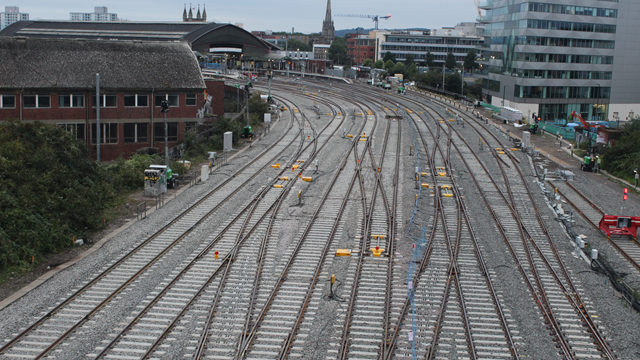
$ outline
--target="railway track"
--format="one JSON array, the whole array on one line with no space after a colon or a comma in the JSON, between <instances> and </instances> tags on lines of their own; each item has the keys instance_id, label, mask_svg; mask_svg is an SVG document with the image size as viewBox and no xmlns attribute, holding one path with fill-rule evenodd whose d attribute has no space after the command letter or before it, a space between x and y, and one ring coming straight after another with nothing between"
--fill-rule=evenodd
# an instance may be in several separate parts
<instances>
[{"instance_id":1,"label":"railway track","mask_svg":"<svg viewBox=\"0 0 640 360\"><path fill-rule=\"evenodd\" d=\"M568 182L547 181L557 192L561 196L579 213L582 215L585 220L599 232L602 232L599 228L599 222L606 213ZM640 244L627 236L621 236L607 237L603 235L609 242L636 270L640 270Z\"/></svg>"},{"instance_id":2,"label":"railway track","mask_svg":"<svg viewBox=\"0 0 640 360\"><path fill-rule=\"evenodd\" d=\"M422 97L402 97L347 85L327 86L322 83L297 84L274 81L271 92L289 109L291 124L278 143L263 152L262 159L241 169L208 197L222 196L203 210L192 207L193 221L161 232L178 245L149 241L139 254L170 254L184 241L199 241L195 251L172 270L111 326L113 331L93 343L87 358L134 359L188 357L198 359L396 359L418 357L424 359L520 359L529 336L514 319L513 303L490 263L489 240L507 250L514 267L512 276L527 295L518 301L537 310L534 322L548 336L543 344L545 358L572 359L615 358L595 319L592 303L582 298L583 289L573 281L561 259L566 255L555 247L545 224L553 219L539 211L520 168L520 155L495 151L507 146L482 124L458 110L468 125L464 130L451 121L450 105ZM0 357L40 358L51 355L66 357L62 342L78 342L97 320L95 316L116 303L128 287L139 283L165 262L145 259L147 268L122 261L103 272L116 276L108 295L87 287L77 293L89 299L108 299L99 307L69 300L37 325L2 346ZM241 204L201 240L189 234L214 213L215 202L224 203L231 192L248 184L266 169L269 174ZM479 233L473 211L483 205L494 234ZM405 227L403 206L415 191L414 214ZM71 321L62 335L43 332L56 330L58 322L49 322L48 317ZM326 164L332 156L339 161L314 172L314 159ZM485 145L484 152L469 144L468 138L479 138ZM335 257L336 249L351 249L351 257ZM417 180L405 178L415 164ZM460 185L462 171L470 176L465 178L466 190ZM268 167L277 162L284 163L279 171ZM128 268L139 271L133 279ZM411 143L412 158L405 156Z\"/></svg>"},{"instance_id":3,"label":"railway track","mask_svg":"<svg viewBox=\"0 0 640 360\"><path fill-rule=\"evenodd\" d=\"M494 150L493 155L502 159L498 163L502 170L504 181L507 186L508 199L502 191L497 192L508 206L500 214L509 211L519 225L517 231L520 232L521 245L516 241L508 242L515 257L528 262L530 274L526 275L532 279L530 286L533 292L537 292L542 300L541 305L555 331L562 349L561 354L573 358L587 358L604 356L611 359L615 357L594 321L587 310L589 303L582 300L579 294L584 292L574 284L561 260L561 256L550 238L541 215L536 206L531 193L518 167L513 155L501 154ZM492 138L488 140L483 136L488 145L491 141L500 145L496 137L489 132ZM511 161L513 166L507 168L501 164ZM472 126L475 131L482 136L478 126ZM588 332L581 328L586 323ZM466 118L475 122L471 116ZM591 342L592 337L596 342Z\"/></svg>"},{"instance_id":4,"label":"railway track","mask_svg":"<svg viewBox=\"0 0 640 360\"><path fill-rule=\"evenodd\" d=\"M127 254L105 269L66 299L55 304L54 308L13 338L3 344L0 348L0 354L6 357L42 358L73 332L91 319L108 304L115 299L117 295L150 269L172 250L190 240L190 235L210 216L235 194L253 179L275 159L279 159L293 142L297 135L289 129L272 145L203 197L150 237L140 242Z\"/></svg>"}]
</instances>

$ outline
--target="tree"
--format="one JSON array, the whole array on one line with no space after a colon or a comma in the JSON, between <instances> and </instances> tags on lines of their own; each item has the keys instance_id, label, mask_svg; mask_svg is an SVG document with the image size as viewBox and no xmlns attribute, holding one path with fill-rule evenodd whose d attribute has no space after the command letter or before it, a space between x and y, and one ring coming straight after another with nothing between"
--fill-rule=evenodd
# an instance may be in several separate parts
<instances>
[{"instance_id":1,"label":"tree","mask_svg":"<svg viewBox=\"0 0 640 360\"><path fill-rule=\"evenodd\" d=\"M289 51L292 51L298 49L301 51L311 51L314 49L308 44L293 38L289 38L288 40L287 38L287 47Z\"/></svg>"},{"instance_id":2,"label":"tree","mask_svg":"<svg viewBox=\"0 0 640 360\"><path fill-rule=\"evenodd\" d=\"M637 140L640 138L640 120L637 116L629 120L621 130L620 138L614 142L610 148L606 146L602 160L602 168L608 171L617 177L623 178L632 183L635 181L633 171L640 163L640 141Z\"/></svg>"},{"instance_id":3,"label":"tree","mask_svg":"<svg viewBox=\"0 0 640 360\"><path fill-rule=\"evenodd\" d=\"M377 60L373 66L374 68L379 69L383 69L385 64L384 65L384 61L382 59L378 59L380 60Z\"/></svg>"},{"instance_id":4,"label":"tree","mask_svg":"<svg viewBox=\"0 0 640 360\"><path fill-rule=\"evenodd\" d=\"M435 56L428 51L426 55L425 61L425 65L430 68L434 66L434 62Z\"/></svg>"},{"instance_id":5,"label":"tree","mask_svg":"<svg viewBox=\"0 0 640 360\"><path fill-rule=\"evenodd\" d=\"M456 64L456 59L454 55L450 52L449 52L446 57L445 63L445 67L450 70L455 68Z\"/></svg>"},{"instance_id":6,"label":"tree","mask_svg":"<svg viewBox=\"0 0 640 360\"><path fill-rule=\"evenodd\" d=\"M391 60L387 60L384 65L384 69L385 68L387 72L391 72L389 71L395 66L395 62Z\"/></svg>"},{"instance_id":7,"label":"tree","mask_svg":"<svg viewBox=\"0 0 640 360\"><path fill-rule=\"evenodd\" d=\"M406 67L405 66L402 62L398 62L393 66L391 70L391 74L401 74L404 76L405 71Z\"/></svg>"},{"instance_id":8,"label":"tree","mask_svg":"<svg viewBox=\"0 0 640 360\"><path fill-rule=\"evenodd\" d=\"M407 78L411 80L414 80L418 73L418 69L415 63L412 63L408 68L406 71L407 75Z\"/></svg>"},{"instance_id":9,"label":"tree","mask_svg":"<svg viewBox=\"0 0 640 360\"><path fill-rule=\"evenodd\" d=\"M343 64L347 57L347 53L346 38L335 38L330 47L328 51L328 58L333 61L337 64Z\"/></svg>"},{"instance_id":10,"label":"tree","mask_svg":"<svg viewBox=\"0 0 640 360\"><path fill-rule=\"evenodd\" d=\"M465 57L463 65L464 69L468 69L470 70L479 68L479 64L476 61L477 56L476 53L474 49L470 49Z\"/></svg>"},{"instance_id":11,"label":"tree","mask_svg":"<svg viewBox=\"0 0 640 360\"><path fill-rule=\"evenodd\" d=\"M404 63L406 67L408 67L413 64L414 64L415 58L413 54L407 54Z\"/></svg>"},{"instance_id":12,"label":"tree","mask_svg":"<svg viewBox=\"0 0 640 360\"><path fill-rule=\"evenodd\" d=\"M391 52L387 51L384 56L383 60L385 63L389 61L390 60L394 62L395 64L396 60L395 57Z\"/></svg>"},{"instance_id":13,"label":"tree","mask_svg":"<svg viewBox=\"0 0 640 360\"><path fill-rule=\"evenodd\" d=\"M416 81L427 86L436 88L437 84L441 86L442 78L442 73L440 69L433 69L422 73L417 76Z\"/></svg>"},{"instance_id":14,"label":"tree","mask_svg":"<svg viewBox=\"0 0 640 360\"><path fill-rule=\"evenodd\" d=\"M363 62L362 66L367 67L371 67L373 66L373 62L372 59L367 59Z\"/></svg>"},{"instance_id":15,"label":"tree","mask_svg":"<svg viewBox=\"0 0 640 360\"><path fill-rule=\"evenodd\" d=\"M447 74L445 77L445 90L447 90L456 93L460 93L461 91L462 84L461 83L462 79L459 73L456 73L452 74Z\"/></svg>"},{"instance_id":16,"label":"tree","mask_svg":"<svg viewBox=\"0 0 640 360\"><path fill-rule=\"evenodd\" d=\"M75 136L60 127L38 122L30 123L11 120L0 123L0 198L0 273L10 267L20 266L29 267L33 256L37 262L45 254L56 252L72 245L71 237L84 235L103 226L104 210L108 208L116 195L114 173L96 164L90 157L84 143L77 140ZM133 175L142 178L142 171Z\"/></svg>"}]
</instances>

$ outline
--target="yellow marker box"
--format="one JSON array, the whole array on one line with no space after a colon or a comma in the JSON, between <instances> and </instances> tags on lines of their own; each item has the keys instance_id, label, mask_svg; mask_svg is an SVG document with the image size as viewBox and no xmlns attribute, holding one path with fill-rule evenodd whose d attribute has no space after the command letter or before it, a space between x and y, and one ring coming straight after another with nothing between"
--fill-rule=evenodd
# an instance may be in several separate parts
<instances>
[{"instance_id":1,"label":"yellow marker box","mask_svg":"<svg viewBox=\"0 0 640 360\"><path fill-rule=\"evenodd\" d=\"M347 249L337 249L336 252L336 256L351 256L351 251Z\"/></svg>"}]
</instances>

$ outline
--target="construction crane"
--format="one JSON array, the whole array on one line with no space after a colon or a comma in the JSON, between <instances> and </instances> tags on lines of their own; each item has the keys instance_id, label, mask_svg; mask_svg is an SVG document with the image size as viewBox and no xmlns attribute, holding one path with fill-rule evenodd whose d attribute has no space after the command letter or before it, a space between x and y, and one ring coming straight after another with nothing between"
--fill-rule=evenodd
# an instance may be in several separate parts
<instances>
[{"instance_id":1,"label":"construction crane","mask_svg":"<svg viewBox=\"0 0 640 360\"><path fill-rule=\"evenodd\" d=\"M478 0L473 0L474 3L478 13L479 17L481 16L481 12L479 7Z\"/></svg>"},{"instance_id":2,"label":"construction crane","mask_svg":"<svg viewBox=\"0 0 640 360\"><path fill-rule=\"evenodd\" d=\"M339 17L344 17L365 18L369 18L373 20L375 24L375 29L378 30L378 25L379 19L388 19L392 16L390 14L386 16L372 15L368 15L348 14L342 14L338 15L334 15L334 16Z\"/></svg>"}]
</instances>

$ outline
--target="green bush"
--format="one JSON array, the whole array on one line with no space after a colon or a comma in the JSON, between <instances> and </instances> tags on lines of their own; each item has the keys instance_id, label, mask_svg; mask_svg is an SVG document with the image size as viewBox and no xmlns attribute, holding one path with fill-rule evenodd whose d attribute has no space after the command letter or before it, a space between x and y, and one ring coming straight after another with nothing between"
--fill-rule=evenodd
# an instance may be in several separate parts
<instances>
[{"instance_id":1,"label":"green bush","mask_svg":"<svg viewBox=\"0 0 640 360\"><path fill-rule=\"evenodd\" d=\"M0 124L0 218L0 271L12 267L29 265L32 256L38 259L45 254L55 252L72 245L72 237L83 235L102 226L102 216L105 209L109 208L117 195L109 174L89 158L86 147L73 136L61 128L41 123L27 123L16 121L5 121Z\"/></svg>"},{"instance_id":2,"label":"green bush","mask_svg":"<svg viewBox=\"0 0 640 360\"><path fill-rule=\"evenodd\" d=\"M602 168L617 177L622 178L633 183L635 181L633 169L640 167L640 141L637 140L640 138L640 119L636 118L626 124L622 130L621 138L610 148L605 148L604 154L602 158Z\"/></svg>"}]
</instances>

